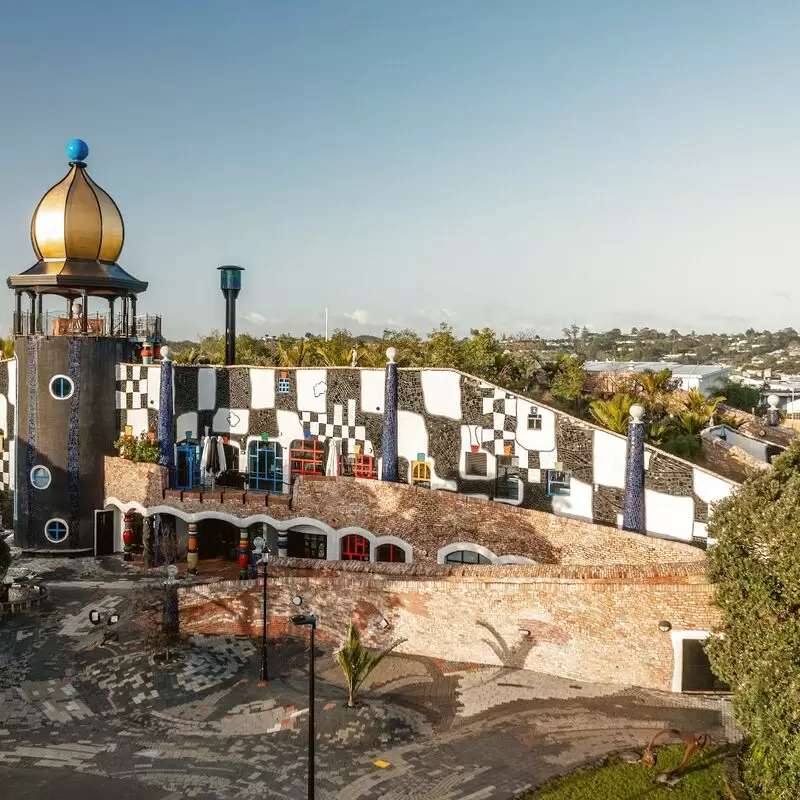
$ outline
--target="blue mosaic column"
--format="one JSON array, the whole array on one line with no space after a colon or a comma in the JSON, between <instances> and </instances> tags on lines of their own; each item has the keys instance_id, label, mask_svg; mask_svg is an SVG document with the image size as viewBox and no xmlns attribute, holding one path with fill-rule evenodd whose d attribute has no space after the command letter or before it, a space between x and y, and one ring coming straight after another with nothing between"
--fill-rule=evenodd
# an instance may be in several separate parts
<instances>
[{"instance_id":1,"label":"blue mosaic column","mask_svg":"<svg viewBox=\"0 0 800 800\"><path fill-rule=\"evenodd\" d=\"M769 395L767 399L768 407L766 418L767 425L774 427L780 425L780 413L778 409L779 399L776 395Z\"/></svg>"},{"instance_id":2,"label":"blue mosaic column","mask_svg":"<svg viewBox=\"0 0 800 800\"><path fill-rule=\"evenodd\" d=\"M395 360L396 356L396 349L391 347L385 352L389 360L386 367L384 417L382 435L382 462L381 479L385 481L398 482L398 443L397 439L398 395L398 368Z\"/></svg>"},{"instance_id":3,"label":"blue mosaic column","mask_svg":"<svg viewBox=\"0 0 800 800\"><path fill-rule=\"evenodd\" d=\"M633 405L630 410L631 418L628 433L626 475L623 506L623 530L646 533L645 514L645 468L644 448L645 426L642 418L646 410L640 405Z\"/></svg>"},{"instance_id":4,"label":"blue mosaic column","mask_svg":"<svg viewBox=\"0 0 800 800\"><path fill-rule=\"evenodd\" d=\"M161 362L159 404L158 429L157 433L160 446L160 453L159 464L168 468L168 479L171 486L174 462L173 382L173 367L170 348L164 345L161 349L162 364Z\"/></svg>"}]
</instances>

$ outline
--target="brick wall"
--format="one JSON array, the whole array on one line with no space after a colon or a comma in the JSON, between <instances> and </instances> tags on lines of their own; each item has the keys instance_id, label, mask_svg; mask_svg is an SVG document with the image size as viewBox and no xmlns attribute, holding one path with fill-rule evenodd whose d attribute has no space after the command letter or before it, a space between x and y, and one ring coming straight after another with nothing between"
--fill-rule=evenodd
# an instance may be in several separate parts
<instances>
[{"instance_id":1,"label":"brick wall","mask_svg":"<svg viewBox=\"0 0 800 800\"><path fill-rule=\"evenodd\" d=\"M522 555L543 564L624 564L703 561L703 551L679 542L658 539L499 502L399 484L349 478L301 478L294 484L292 496L234 493L169 492L158 481L158 466L135 464L118 459L106 459L106 497L116 497L122 504L135 502L145 507L170 506L185 514L226 513L239 518L262 515L281 520L307 516L337 529L356 525L376 535L394 535L414 546L414 561L435 562L439 548L462 540L486 547L497 555Z\"/></svg>"},{"instance_id":2,"label":"brick wall","mask_svg":"<svg viewBox=\"0 0 800 800\"><path fill-rule=\"evenodd\" d=\"M399 650L448 660L519 667L581 680L628 684L670 690L673 670L673 653L670 634L658 630L660 620L668 620L674 630L711 628L720 621L712 604L712 587L705 581L702 564L584 567L539 565L521 566L453 567L417 564L372 564L278 559L271 563L268 585L268 623L271 636L285 632L292 626L287 617L298 610L290 602L296 594L303 598L302 612L318 614L320 639L335 642L341 638L351 617L360 625L369 644L381 646L400 638L408 639ZM261 635L261 589L252 583L231 581L181 589L181 623L185 631L219 632Z\"/></svg>"}]
</instances>

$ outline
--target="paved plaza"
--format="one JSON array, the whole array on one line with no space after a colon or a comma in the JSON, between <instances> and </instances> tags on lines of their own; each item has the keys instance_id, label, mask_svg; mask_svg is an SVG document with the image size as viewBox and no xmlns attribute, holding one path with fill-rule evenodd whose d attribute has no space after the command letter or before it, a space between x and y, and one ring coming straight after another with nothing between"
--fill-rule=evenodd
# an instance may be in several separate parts
<instances>
[{"instance_id":1,"label":"paved plaza","mask_svg":"<svg viewBox=\"0 0 800 800\"><path fill-rule=\"evenodd\" d=\"M81 798L112 795L118 800L176 800L180 798L306 798L306 774L308 650L303 640L286 639L270 642L270 679L266 687L258 684L259 651L251 641L239 637L195 636L187 639L167 663L144 652L131 598L152 576L113 559L23 560L17 554L11 570L47 587L49 596L32 610L0 620L0 786L14 786L14 798ZM381 663L363 691L363 704L356 709L345 709L346 693L328 648L317 652L317 797L321 800L505 800L544 780L616 749L638 747L654 732L666 726L711 733L717 742L736 736L727 701L716 698L678 696L618 686L589 685L506 668L448 663L396 654ZM108 641L89 622L90 609L121 614L117 639Z\"/></svg>"}]
</instances>

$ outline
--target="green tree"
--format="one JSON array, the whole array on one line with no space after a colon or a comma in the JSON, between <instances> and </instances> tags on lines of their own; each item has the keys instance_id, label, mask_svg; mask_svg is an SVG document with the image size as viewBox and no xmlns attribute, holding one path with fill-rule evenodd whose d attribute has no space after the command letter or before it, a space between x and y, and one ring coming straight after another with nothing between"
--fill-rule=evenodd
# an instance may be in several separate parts
<instances>
[{"instance_id":1,"label":"green tree","mask_svg":"<svg viewBox=\"0 0 800 800\"><path fill-rule=\"evenodd\" d=\"M630 409L635 399L626 394L618 393L608 400L594 400L589 405L589 411L595 422L605 428L616 433L627 434L630 417Z\"/></svg>"},{"instance_id":2,"label":"green tree","mask_svg":"<svg viewBox=\"0 0 800 800\"><path fill-rule=\"evenodd\" d=\"M761 389L754 387L748 387L730 380L727 380L714 387L715 391L726 398L725 403L729 406L746 412L751 413L761 405Z\"/></svg>"},{"instance_id":3,"label":"green tree","mask_svg":"<svg viewBox=\"0 0 800 800\"><path fill-rule=\"evenodd\" d=\"M761 800L787 800L800 796L800 590L800 444L794 443L772 463L771 469L752 473L735 493L718 504L709 523L709 535L718 541L708 554L708 576L716 585L715 598L723 618L721 630L712 637L707 649L714 672L733 688L735 716L752 738L744 763L744 776L751 797Z\"/></svg>"},{"instance_id":4,"label":"green tree","mask_svg":"<svg viewBox=\"0 0 800 800\"><path fill-rule=\"evenodd\" d=\"M558 356L556 360L556 367L550 383L550 393L556 398L571 405L576 410L580 409L583 402L587 379L587 375L581 360L570 356Z\"/></svg>"},{"instance_id":5,"label":"green tree","mask_svg":"<svg viewBox=\"0 0 800 800\"><path fill-rule=\"evenodd\" d=\"M461 344L455 337L451 326L443 322L439 327L430 333L425 350L425 362L424 366L457 369L462 369Z\"/></svg>"},{"instance_id":6,"label":"green tree","mask_svg":"<svg viewBox=\"0 0 800 800\"><path fill-rule=\"evenodd\" d=\"M370 651L361 644L360 631L351 620L346 638L335 652L336 660L342 671L348 691L348 707L354 707L357 703L357 692L365 680L385 657L405 640L398 640L384 650L377 652Z\"/></svg>"}]
</instances>

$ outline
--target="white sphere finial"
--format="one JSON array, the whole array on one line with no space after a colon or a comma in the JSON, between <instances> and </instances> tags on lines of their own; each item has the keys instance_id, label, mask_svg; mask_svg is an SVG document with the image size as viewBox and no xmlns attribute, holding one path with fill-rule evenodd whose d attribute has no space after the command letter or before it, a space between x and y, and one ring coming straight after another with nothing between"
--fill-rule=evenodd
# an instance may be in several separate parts
<instances>
[{"instance_id":1,"label":"white sphere finial","mask_svg":"<svg viewBox=\"0 0 800 800\"><path fill-rule=\"evenodd\" d=\"M767 403L771 409L777 409L779 404L779 397L774 394L772 394L767 397Z\"/></svg>"},{"instance_id":2,"label":"white sphere finial","mask_svg":"<svg viewBox=\"0 0 800 800\"><path fill-rule=\"evenodd\" d=\"M640 404L635 404L630 407L630 416L634 422L641 422L643 417L645 413L645 408Z\"/></svg>"},{"instance_id":3,"label":"white sphere finial","mask_svg":"<svg viewBox=\"0 0 800 800\"><path fill-rule=\"evenodd\" d=\"M386 353L387 358L390 363L395 363L397 354L397 351L395 347L391 346L391 347L387 348Z\"/></svg>"},{"instance_id":4,"label":"white sphere finial","mask_svg":"<svg viewBox=\"0 0 800 800\"><path fill-rule=\"evenodd\" d=\"M170 346L165 345L160 348L160 353L162 361L172 361L172 352Z\"/></svg>"}]
</instances>

